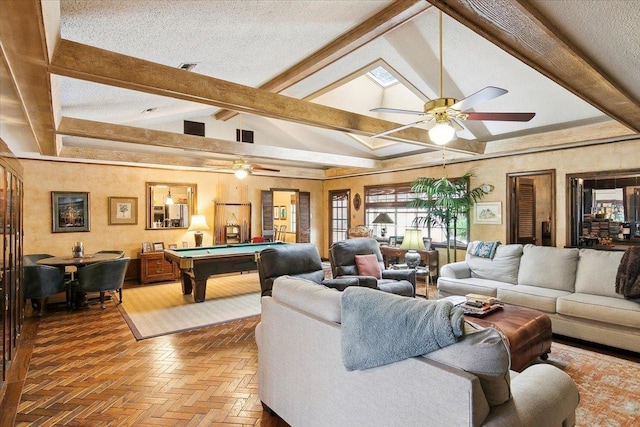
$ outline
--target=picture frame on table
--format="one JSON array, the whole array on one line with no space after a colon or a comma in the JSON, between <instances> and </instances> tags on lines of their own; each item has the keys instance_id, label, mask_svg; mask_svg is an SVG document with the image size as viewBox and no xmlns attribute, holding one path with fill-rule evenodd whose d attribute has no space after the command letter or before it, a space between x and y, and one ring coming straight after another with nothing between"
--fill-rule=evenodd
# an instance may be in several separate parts
<instances>
[{"instance_id":1,"label":"picture frame on table","mask_svg":"<svg viewBox=\"0 0 640 427\"><path fill-rule=\"evenodd\" d=\"M389 237L389 246L394 247L397 245L397 240L395 236L393 237Z\"/></svg>"},{"instance_id":2,"label":"picture frame on table","mask_svg":"<svg viewBox=\"0 0 640 427\"><path fill-rule=\"evenodd\" d=\"M142 245L142 253L145 253L152 252L152 247L150 242L143 242Z\"/></svg>"},{"instance_id":3,"label":"picture frame on table","mask_svg":"<svg viewBox=\"0 0 640 427\"><path fill-rule=\"evenodd\" d=\"M164 250L164 242L154 242L153 245L153 251L155 252L159 252Z\"/></svg>"},{"instance_id":4,"label":"picture frame on table","mask_svg":"<svg viewBox=\"0 0 640 427\"><path fill-rule=\"evenodd\" d=\"M479 202L475 204L475 214L474 218L476 224L502 224L502 213L501 208L502 202Z\"/></svg>"},{"instance_id":5,"label":"picture frame on table","mask_svg":"<svg viewBox=\"0 0 640 427\"><path fill-rule=\"evenodd\" d=\"M178 247L178 245L176 244L168 244L168 249L177 249Z\"/></svg>"},{"instance_id":6,"label":"picture frame on table","mask_svg":"<svg viewBox=\"0 0 640 427\"><path fill-rule=\"evenodd\" d=\"M52 220L52 232L56 233L73 232L83 232L90 231L90 201L88 192L63 192L51 191L51 198Z\"/></svg>"},{"instance_id":7,"label":"picture frame on table","mask_svg":"<svg viewBox=\"0 0 640 427\"><path fill-rule=\"evenodd\" d=\"M109 204L109 216L108 225L136 225L138 222L138 197L109 197L108 206Z\"/></svg>"}]
</instances>

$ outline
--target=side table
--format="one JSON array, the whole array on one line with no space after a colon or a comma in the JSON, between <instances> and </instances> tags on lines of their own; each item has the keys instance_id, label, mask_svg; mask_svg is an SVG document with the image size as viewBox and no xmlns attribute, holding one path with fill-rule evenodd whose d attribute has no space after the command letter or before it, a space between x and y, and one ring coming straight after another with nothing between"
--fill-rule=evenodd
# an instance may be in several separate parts
<instances>
[{"instance_id":1,"label":"side table","mask_svg":"<svg viewBox=\"0 0 640 427\"><path fill-rule=\"evenodd\" d=\"M140 263L140 273L139 277L140 283L145 284L161 281L174 281L179 279L180 275L179 266L175 263L171 263L165 260L163 252L147 252L143 253L139 253Z\"/></svg>"}]
</instances>

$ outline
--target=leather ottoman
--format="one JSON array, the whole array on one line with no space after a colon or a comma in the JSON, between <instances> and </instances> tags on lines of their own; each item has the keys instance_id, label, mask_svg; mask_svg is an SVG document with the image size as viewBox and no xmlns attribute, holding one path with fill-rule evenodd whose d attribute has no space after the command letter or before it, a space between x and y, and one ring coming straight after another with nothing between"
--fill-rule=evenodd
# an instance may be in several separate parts
<instances>
[{"instance_id":1,"label":"leather ottoman","mask_svg":"<svg viewBox=\"0 0 640 427\"><path fill-rule=\"evenodd\" d=\"M552 336L551 320L547 315L540 311L528 308L505 304L502 310L496 311L482 318L465 315L465 320L472 325L476 325L481 328L494 327L502 332L508 338L511 357L511 369L515 371L520 372L539 357L545 361L551 348Z\"/></svg>"}]
</instances>

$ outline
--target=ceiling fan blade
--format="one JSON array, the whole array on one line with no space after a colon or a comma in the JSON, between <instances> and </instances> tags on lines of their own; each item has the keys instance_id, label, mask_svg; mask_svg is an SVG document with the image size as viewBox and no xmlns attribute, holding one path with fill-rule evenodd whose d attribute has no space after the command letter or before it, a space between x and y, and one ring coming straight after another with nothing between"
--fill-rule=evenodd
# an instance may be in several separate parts
<instances>
[{"instance_id":1,"label":"ceiling fan blade","mask_svg":"<svg viewBox=\"0 0 640 427\"><path fill-rule=\"evenodd\" d=\"M531 120L535 115L535 113L511 113L489 112L469 112L468 115L467 120L477 120L500 121L513 121L526 122Z\"/></svg>"},{"instance_id":2,"label":"ceiling fan blade","mask_svg":"<svg viewBox=\"0 0 640 427\"><path fill-rule=\"evenodd\" d=\"M407 124L399 127L382 132L371 136L373 138L375 138L383 136L400 131L401 130L409 128L426 121L431 120L432 119L425 119Z\"/></svg>"},{"instance_id":3,"label":"ceiling fan blade","mask_svg":"<svg viewBox=\"0 0 640 427\"><path fill-rule=\"evenodd\" d=\"M280 170L278 169L270 168L262 166L256 165L252 165L251 168L251 170L258 170L276 172L280 172Z\"/></svg>"},{"instance_id":4,"label":"ceiling fan blade","mask_svg":"<svg viewBox=\"0 0 640 427\"><path fill-rule=\"evenodd\" d=\"M470 140L475 140L477 139L473 133L463 124L463 122L458 119L454 117L451 117L452 122L453 121L457 128L456 131L456 136L463 139Z\"/></svg>"},{"instance_id":5,"label":"ceiling fan blade","mask_svg":"<svg viewBox=\"0 0 640 427\"><path fill-rule=\"evenodd\" d=\"M421 115L425 115L426 113L422 111L410 110L399 109L387 108L379 107L381 108L376 108L369 110L372 112L394 113L403 114Z\"/></svg>"},{"instance_id":6,"label":"ceiling fan blade","mask_svg":"<svg viewBox=\"0 0 640 427\"><path fill-rule=\"evenodd\" d=\"M491 100L507 93L508 91L504 89L492 86L488 86L459 101L450 108L459 111L465 111L472 108L477 104Z\"/></svg>"}]
</instances>

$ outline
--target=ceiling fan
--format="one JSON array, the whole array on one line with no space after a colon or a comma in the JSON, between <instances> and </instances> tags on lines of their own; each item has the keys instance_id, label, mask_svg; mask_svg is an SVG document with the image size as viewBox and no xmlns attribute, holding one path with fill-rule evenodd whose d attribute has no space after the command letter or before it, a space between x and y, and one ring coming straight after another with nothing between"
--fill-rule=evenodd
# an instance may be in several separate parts
<instances>
[{"instance_id":1,"label":"ceiling fan","mask_svg":"<svg viewBox=\"0 0 640 427\"><path fill-rule=\"evenodd\" d=\"M375 108L369 111L418 115L424 117L423 119L373 135L371 137L381 137L416 125L421 123L434 121L435 125L429 130L429 136L434 143L444 145L453 139L454 135L466 139L475 139L474 135L462 123L467 120L516 121L527 122L534 117L536 113L496 112L473 112L467 111L477 104L496 98L507 93L507 90L492 86L488 86L461 100L443 97L442 12L439 10L439 45L440 67L440 98L432 100L426 103L422 111L387 108ZM452 121L458 129L452 126Z\"/></svg>"},{"instance_id":2,"label":"ceiling fan","mask_svg":"<svg viewBox=\"0 0 640 427\"><path fill-rule=\"evenodd\" d=\"M259 170L263 171L280 172L279 169L270 168L262 166L249 163L243 159L233 160L232 168L236 177L240 179L244 179L251 171L255 171Z\"/></svg>"}]
</instances>

